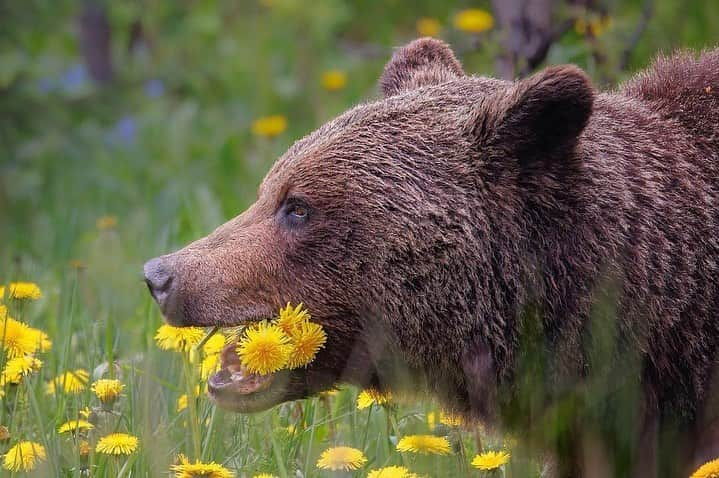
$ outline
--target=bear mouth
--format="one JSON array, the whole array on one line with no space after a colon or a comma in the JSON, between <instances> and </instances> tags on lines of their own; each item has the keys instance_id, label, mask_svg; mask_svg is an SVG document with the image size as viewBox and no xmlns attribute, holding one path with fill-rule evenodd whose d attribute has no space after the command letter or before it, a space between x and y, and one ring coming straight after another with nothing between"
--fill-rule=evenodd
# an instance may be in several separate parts
<instances>
[{"instance_id":1,"label":"bear mouth","mask_svg":"<svg viewBox=\"0 0 719 478\"><path fill-rule=\"evenodd\" d=\"M248 413L266 410L277 403L282 402L288 379L287 370L265 375L261 375L250 372L242 365L236 350L237 342L225 346L220 354L220 370L208 378L208 393L212 400L221 408L235 412Z\"/></svg>"}]
</instances>

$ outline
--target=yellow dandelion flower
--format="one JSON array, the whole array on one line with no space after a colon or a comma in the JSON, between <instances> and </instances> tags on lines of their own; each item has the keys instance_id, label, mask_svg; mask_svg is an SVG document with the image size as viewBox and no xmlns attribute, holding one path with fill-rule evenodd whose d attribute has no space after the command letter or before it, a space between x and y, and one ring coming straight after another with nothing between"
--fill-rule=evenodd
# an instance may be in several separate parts
<instances>
[{"instance_id":1,"label":"yellow dandelion flower","mask_svg":"<svg viewBox=\"0 0 719 478\"><path fill-rule=\"evenodd\" d=\"M9 298L20 300L39 300L42 296L42 292L38 285L32 282L13 282L8 285L8 292Z\"/></svg>"},{"instance_id":2,"label":"yellow dandelion flower","mask_svg":"<svg viewBox=\"0 0 719 478\"><path fill-rule=\"evenodd\" d=\"M441 30L441 24L437 19L425 17L426 18L421 18L417 21L416 26L417 33L421 36L437 37Z\"/></svg>"},{"instance_id":3,"label":"yellow dandelion flower","mask_svg":"<svg viewBox=\"0 0 719 478\"><path fill-rule=\"evenodd\" d=\"M99 217L96 221L96 228L99 230L106 230L115 228L117 225L117 217L112 215L106 215Z\"/></svg>"},{"instance_id":4,"label":"yellow dandelion flower","mask_svg":"<svg viewBox=\"0 0 719 478\"><path fill-rule=\"evenodd\" d=\"M261 474L254 475L253 478L278 478L274 475L272 475L268 473L259 473Z\"/></svg>"},{"instance_id":5,"label":"yellow dandelion flower","mask_svg":"<svg viewBox=\"0 0 719 478\"><path fill-rule=\"evenodd\" d=\"M158 347L163 350L174 350L186 352L193 348L197 344L199 343L205 334L202 328L196 327L176 327L165 324L158 328L155 337Z\"/></svg>"},{"instance_id":6,"label":"yellow dandelion flower","mask_svg":"<svg viewBox=\"0 0 719 478\"><path fill-rule=\"evenodd\" d=\"M329 91L337 91L342 89L346 86L347 82L347 75L345 71L337 69L332 69L324 72L321 77L321 84L323 88Z\"/></svg>"},{"instance_id":7,"label":"yellow dandelion flower","mask_svg":"<svg viewBox=\"0 0 719 478\"><path fill-rule=\"evenodd\" d=\"M3 370L0 376L0 384L19 384L23 378L39 370L43 363L38 359L31 356L24 356L22 357L16 357L7 361Z\"/></svg>"},{"instance_id":8,"label":"yellow dandelion flower","mask_svg":"<svg viewBox=\"0 0 719 478\"><path fill-rule=\"evenodd\" d=\"M289 339L280 327L263 321L255 326L247 328L245 336L240 342L237 349L242 365L253 373L264 375L278 371L286 366L292 349Z\"/></svg>"},{"instance_id":9,"label":"yellow dandelion flower","mask_svg":"<svg viewBox=\"0 0 719 478\"><path fill-rule=\"evenodd\" d=\"M503 451L488 451L475 456L471 463L472 466L481 470L488 471L496 469L502 466L508 462L510 458L510 453Z\"/></svg>"},{"instance_id":10,"label":"yellow dandelion flower","mask_svg":"<svg viewBox=\"0 0 719 478\"><path fill-rule=\"evenodd\" d=\"M585 35L590 34L594 37L599 37L611 27L611 17L593 14L585 18L578 18L575 20L574 27L575 32L581 35Z\"/></svg>"},{"instance_id":11,"label":"yellow dandelion flower","mask_svg":"<svg viewBox=\"0 0 719 478\"><path fill-rule=\"evenodd\" d=\"M93 429L94 425L89 422L85 420L71 420L61 425L58 429L58 433L63 433L80 431Z\"/></svg>"},{"instance_id":12,"label":"yellow dandelion flower","mask_svg":"<svg viewBox=\"0 0 719 478\"><path fill-rule=\"evenodd\" d=\"M84 390L89 380L89 373L83 369L77 369L73 371L69 371L56 377L46 385L46 391L48 394L52 394L56 393L58 388L69 394L78 394Z\"/></svg>"},{"instance_id":13,"label":"yellow dandelion flower","mask_svg":"<svg viewBox=\"0 0 719 478\"><path fill-rule=\"evenodd\" d=\"M0 426L0 441L5 441L9 439L10 437L9 429L5 426Z\"/></svg>"},{"instance_id":14,"label":"yellow dandelion flower","mask_svg":"<svg viewBox=\"0 0 719 478\"><path fill-rule=\"evenodd\" d=\"M6 316L5 320L0 325L0 340L8 358L12 358L21 357L25 355L34 353L38 347L37 337L29 326L10 317Z\"/></svg>"},{"instance_id":15,"label":"yellow dandelion flower","mask_svg":"<svg viewBox=\"0 0 719 478\"><path fill-rule=\"evenodd\" d=\"M406 467L402 466L389 466L373 470L368 473L367 478L412 478L416 476L416 475L410 472Z\"/></svg>"},{"instance_id":16,"label":"yellow dandelion flower","mask_svg":"<svg viewBox=\"0 0 719 478\"><path fill-rule=\"evenodd\" d=\"M278 317L276 321L276 325L281 328L288 337L293 337L300 328L302 324L310 321L311 317L309 313L302 303L301 303L294 307L288 302L286 307L280 309Z\"/></svg>"},{"instance_id":17,"label":"yellow dandelion flower","mask_svg":"<svg viewBox=\"0 0 719 478\"><path fill-rule=\"evenodd\" d=\"M187 394L183 394L177 399L176 410L178 412L180 412L188 407L188 398ZM200 389L199 385L195 387L195 397L198 397L200 393Z\"/></svg>"},{"instance_id":18,"label":"yellow dandelion flower","mask_svg":"<svg viewBox=\"0 0 719 478\"><path fill-rule=\"evenodd\" d=\"M48 335L43 331L36 328L28 327L31 338L34 343L35 351L43 352L47 352L51 350L52 346L52 342Z\"/></svg>"},{"instance_id":19,"label":"yellow dandelion flower","mask_svg":"<svg viewBox=\"0 0 719 478\"><path fill-rule=\"evenodd\" d=\"M106 404L114 403L119 397L125 387L118 379L99 379L92 384L91 389L100 401Z\"/></svg>"},{"instance_id":20,"label":"yellow dandelion flower","mask_svg":"<svg viewBox=\"0 0 719 478\"><path fill-rule=\"evenodd\" d=\"M139 441L137 437L124 433L112 433L101 438L98 442L95 449L97 452L110 455L129 455L133 453L137 450Z\"/></svg>"},{"instance_id":21,"label":"yellow dandelion flower","mask_svg":"<svg viewBox=\"0 0 719 478\"><path fill-rule=\"evenodd\" d=\"M310 322L305 322L299 326L299 330L291 337L291 342L292 348L288 363L288 368L294 369L307 365L314 360L317 353L325 344L327 337L321 325Z\"/></svg>"},{"instance_id":22,"label":"yellow dandelion flower","mask_svg":"<svg viewBox=\"0 0 719 478\"><path fill-rule=\"evenodd\" d=\"M89 407L85 407L85 408L79 410L78 412L79 416L80 416L86 420L89 420L93 412L92 411Z\"/></svg>"},{"instance_id":23,"label":"yellow dandelion flower","mask_svg":"<svg viewBox=\"0 0 719 478\"><path fill-rule=\"evenodd\" d=\"M214 462L204 463L196 460L195 463L190 462L185 455L181 454L177 458L178 463L170 467L170 471L174 473L174 478L193 478L197 477L210 478L233 478L235 474L223 466Z\"/></svg>"},{"instance_id":24,"label":"yellow dandelion flower","mask_svg":"<svg viewBox=\"0 0 719 478\"><path fill-rule=\"evenodd\" d=\"M207 380L208 377L219 370L221 363L219 354L213 354L209 355L203 359L200 365L200 378L203 380Z\"/></svg>"},{"instance_id":25,"label":"yellow dandelion flower","mask_svg":"<svg viewBox=\"0 0 719 478\"><path fill-rule=\"evenodd\" d=\"M390 392L380 392L376 390L372 389L365 389L360 392L357 397L357 408L361 410L368 408L374 404L381 405L387 403L391 400L392 396Z\"/></svg>"},{"instance_id":26,"label":"yellow dandelion flower","mask_svg":"<svg viewBox=\"0 0 719 478\"><path fill-rule=\"evenodd\" d=\"M700 466L689 478L719 478L719 459L715 459Z\"/></svg>"},{"instance_id":27,"label":"yellow dandelion flower","mask_svg":"<svg viewBox=\"0 0 719 478\"><path fill-rule=\"evenodd\" d=\"M355 448L343 446L326 449L321 455L316 466L321 469L338 470L342 470L347 471L360 469L368 461L363 452Z\"/></svg>"},{"instance_id":28,"label":"yellow dandelion flower","mask_svg":"<svg viewBox=\"0 0 719 478\"><path fill-rule=\"evenodd\" d=\"M4 297L5 293L5 286L0 286L0 301L2 301Z\"/></svg>"},{"instance_id":29,"label":"yellow dandelion flower","mask_svg":"<svg viewBox=\"0 0 719 478\"><path fill-rule=\"evenodd\" d=\"M257 136L266 137L274 137L279 135L285 131L287 127L287 120L285 116L281 115L273 115L260 118L253 122L251 128L253 134Z\"/></svg>"},{"instance_id":30,"label":"yellow dandelion flower","mask_svg":"<svg viewBox=\"0 0 719 478\"><path fill-rule=\"evenodd\" d=\"M492 15L487 11L479 9L466 9L457 13L454 18L454 25L456 29L470 33L481 33L494 27L494 20Z\"/></svg>"},{"instance_id":31,"label":"yellow dandelion flower","mask_svg":"<svg viewBox=\"0 0 719 478\"><path fill-rule=\"evenodd\" d=\"M446 437L442 437L431 435L408 435L399 440L396 449L401 452L409 452L425 454L447 455L451 454L451 447L449 442Z\"/></svg>"},{"instance_id":32,"label":"yellow dandelion flower","mask_svg":"<svg viewBox=\"0 0 719 478\"><path fill-rule=\"evenodd\" d=\"M217 333L210 337L207 341L202 347L205 354L207 355L220 354L227 342L225 336L221 333Z\"/></svg>"},{"instance_id":33,"label":"yellow dandelion flower","mask_svg":"<svg viewBox=\"0 0 719 478\"><path fill-rule=\"evenodd\" d=\"M464 424L462 417L443 411L439 411L439 423L443 424L449 427L458 427ZM435 427L437 415L435 412L429 412L427 415L427 422L431 430Z\"/></svg>"},{"instance_id":34,"label":"yellow dandelion flower","mask_svg":"<svg viewBox=\"0 0 719 478\"><path fill-rule=\"evenodd\" d=\"M91 451L90 443L86 440L80 440L79 444L78 445L78 449L79 455L84 457L89 455Z\"/></svg>"},{"instance_id":35,"label":"yellow dandelion flower","mask_svg":"<svg viewBox=\"0 0 719 478\"><path fill-rule=\"evenodd\" d=\"M176 407L176 411L179 412L187 408L188 404L188 398L187 394L183 394L178 397Z\"/></svg>"},{"instance_id":36,"label":"yellow dandelion flower","mask_svg":"<svg viewBox=\"0 0 719 478\"><path fill-rule=\"evenodd\" d=\"M46 460L46 455L45 448L41 445L37 443L28 441L21 441L9 449L5 455L3 461L3 468L13 472L23 472L32 471L37 466L38 462Z\"/></svg>"}]
</instances>

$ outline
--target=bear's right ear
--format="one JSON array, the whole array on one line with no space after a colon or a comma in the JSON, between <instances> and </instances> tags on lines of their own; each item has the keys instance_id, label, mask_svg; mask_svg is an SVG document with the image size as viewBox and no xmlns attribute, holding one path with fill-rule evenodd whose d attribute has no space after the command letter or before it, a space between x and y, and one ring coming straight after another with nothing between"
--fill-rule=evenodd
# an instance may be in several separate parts
<instances>
[{"instance_id":1,"label":"bear's right ear","mask_svg":"<svg viewBox=\"0 0 719 478\"><path fill-rule=\"evenodd\" d=\"M524 80L519 80L508 88L499 90L483 99L476 109L477 116L470 121L478 145L508 152L526 166L568 155L574 148L579 136L587 124L592 112L595 93L588 75L575 65L549 67Z\"/></svg>"},{"instance_id":2,"label":"bear's right ear","mask_svg":"<svg viewBox=\"0 0 719 478\"><path fill-rule=\"evenodd\" d=\"M464 71L448 44L433 38L427 37L418 39L399 49L394 53L392 59L388 62L380 79L380 87L385 97L390 97L406 91L424 86L440 84L464 76Z\"/></svg>"}]
</instances>

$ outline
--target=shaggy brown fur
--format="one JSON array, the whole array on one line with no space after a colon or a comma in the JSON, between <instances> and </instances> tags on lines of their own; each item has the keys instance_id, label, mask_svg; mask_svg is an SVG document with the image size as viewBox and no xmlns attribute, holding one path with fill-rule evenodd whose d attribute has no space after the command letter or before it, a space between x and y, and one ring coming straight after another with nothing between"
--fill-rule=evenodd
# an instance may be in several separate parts
<instances>
[{"instance_id":1,"label":"shaggy brown fur","mask_svg":"<svg viewBox=\"0 0 719 478\"><path fill-rule=\"evenodd\" d=\"M627 458L648 477L657 474L655 450L669 435L688 465L719 454L711 390L719 333L719 51L659 59L653 67L614 92L596 93L586 75L574 66L551 67L516 83L465 75L448 46L436 40L421 39L397 51L379 81L385 98L354 108L296 143L273 167L260 187L258 201L247 211L188 247L147 264L148 278L169 322L187 325L222 325L268 317L287 301L304 302L330 335L327 347L309 368L286 374L266 392L247 397L225 397L224 407L249 411L315 393L339 381L403 390L428 390L450 408L474 417L530 427L533 414L592 382L608 389L637 389L636 431L628 421L624 430L640 456ZM559 467L559 474L582 475L582 433L570 426L569 436L576 440ZM544 386L538 406L521 402L528 375ZM595 347L599 337L609 337L607 348Z\"/></svg>"}]
</instances>

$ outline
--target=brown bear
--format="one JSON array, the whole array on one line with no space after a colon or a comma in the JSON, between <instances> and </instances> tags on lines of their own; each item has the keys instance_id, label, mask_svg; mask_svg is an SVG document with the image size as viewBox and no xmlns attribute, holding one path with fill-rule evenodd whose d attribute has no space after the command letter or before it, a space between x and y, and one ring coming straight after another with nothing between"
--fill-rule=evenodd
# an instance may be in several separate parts
<instances>
[{"instance_id":1,"label":"brown bear","mask_svg":"<svg viewBox=\"0 0 719 478\"><path fill-rule=\"evenodd\" d=\"M261 410L285 401L306 397L344 381L381 390L431 394L456 413L513 428L554 457L557 475L585 476L592 452L609 462L610 476L674 476L719 453L719 423L712 386L719 342L719 50L662 59L615 91L597 93L586 74L575 66L553 66L515 82L466 75L448 45L433 39L419 39L396 51L380 79L382 99L355 107L294 144L274 165L259 188L257 203L204 238L145 264L145 278L167 321L173 325L229 326L272 317L285 302L303 303L328 333L327 345L309 367L261 377L242 371L232 345L224 353L223 369L209 380L209 392L220 407L242 412Z\"/></svg>"}]
</instances>

